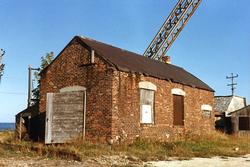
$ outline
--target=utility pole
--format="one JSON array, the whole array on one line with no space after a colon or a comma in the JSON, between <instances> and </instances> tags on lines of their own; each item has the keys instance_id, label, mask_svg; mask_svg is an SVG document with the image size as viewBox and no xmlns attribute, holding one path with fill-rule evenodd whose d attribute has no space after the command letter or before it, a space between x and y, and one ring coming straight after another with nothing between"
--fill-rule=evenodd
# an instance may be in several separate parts
<instances>
[{"instance_id":1,"label":"utility pole","mask_svg":"<svg viewBox=\"0 0 250 167\"><path fill-rule=\"evenodd\" d=\"M5 64L2 63L3 56L5 55L5 51L2 49L0 49L0 82L4 72L4 68Z\"/></svg>"},{"instance_id":2,"label":"utility pole","mask_svg":"<svg viewBox=\"0 0 250 167\"><path fill-rule=\"evenodd\" d=\"M32 68L31 64L30 66L29 64L28 71L28 107L32 106L32 102L33 98L32 100L33 94L32 92L33 88L32 73L33 70L39 71L41 69L39 68Z\"/></svg>"},{"instance_id":3,"label":"utility pole","mask_svg":"<svg viewBox=\"0 0 250 167\"><path fill-rule=\"evenodd\" d=\"M235 86L238 84L234 82L234 79L238 77L238 74L234 75L235 74L231 73L231 76L226 76L226 79L230 79L231 80L231 84L228 84L226 85L231 87L232 95L233 96L235 92L234 92L236 88Z\"/></svg>"}]
</instances>

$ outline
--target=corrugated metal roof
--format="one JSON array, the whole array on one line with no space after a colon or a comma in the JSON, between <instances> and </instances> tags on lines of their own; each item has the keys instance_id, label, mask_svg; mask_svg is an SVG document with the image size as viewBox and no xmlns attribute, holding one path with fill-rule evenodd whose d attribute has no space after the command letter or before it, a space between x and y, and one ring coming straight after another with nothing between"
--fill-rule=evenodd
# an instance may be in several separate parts
<instances>
[{"instance_id":1,"label":"corrugated metal roof","mask_svg":"<svg viewBox=\"0 0 250 167\"><path fill-rule=\"evenodd\" d=\"M215 97L214 108L215 111L219 112L223 113L221 112L225 112L227 111L230 104L233 98L233 96L217 96L219 97Z\"/></svg>"},{"instance_id":2,"label":"corrugated metal roof","mask_svg":"<svg viewBox=\"0 0 250 167\"><path fill-rule=\"evenodd\" d=\"M228 96L216 96L215 99L214 107L215 111L220 112L225 112L226 116L229 116L230 113L240 109L246 106L246 102L244 97L234 96L236 95L232 95Z\"/></svg>"},{"instance_id":3,"label":"corrugated metal roof","mask_svg":"<svg viewBox=\"0 0 250 167\"><path fill-rule=\"evenodd\" d=\"M130 72L136 72L140 73L161 79L167 80L189 86L207 90L210 91L215 91L202 81L182 68L174 65L162 63L162 62L148 58L138 54L125 50L106 44L97 41L89 38L76 36L75 38L80 39L84 44L88 46L92 49L100 56L105 60L121 71Z\"/></svg>"}]
</instances>

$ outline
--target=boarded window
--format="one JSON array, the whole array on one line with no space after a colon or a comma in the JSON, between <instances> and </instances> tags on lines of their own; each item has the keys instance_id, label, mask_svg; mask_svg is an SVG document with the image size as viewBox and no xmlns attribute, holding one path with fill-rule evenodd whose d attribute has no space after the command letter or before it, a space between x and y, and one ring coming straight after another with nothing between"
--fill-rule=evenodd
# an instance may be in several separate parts
<instances>
[{"instance_id":1,"label":"boarded window","mask_svg":"<svg viewBox=\"0 0 250 167\"><path fill-rule=\"evenodd\" d=\"M207 110L204 110L202 111L203 117L208 118L212 117L211 116L211 111Z\"/></svg>"},{"instance_id":2,"label":"boarded window","mask_svg":"<svg viewBox=\"0 0 250 167\"><path fill-rule=\"evenodd\" d=\"M207 104L203 104L201 107L202 113L204 118L211 118L212 106L211 106Z\"/></svg>"},{"instance_id":3,"label":"boarded window","mask_svg":"<svg viewBox=\"0 0 250 167\"><path fill-rule=\"evenodd\" d=\"M140 122L143 123L154 123L154 92L153 90L141 89L140 90L140 105L141 115Z\"/></svg>"},{"instance_id":4,"label":"boarded window","mask_svg":"<svg viewBox=\"0 0 250 167\"><path fill-rule=\"evenodd\" d=\"M239 117L239 130L250 130L249 124L250 120L249 121L250 118L248 117Z\"/></svg>"},{"instance_id":5,"label":"boarded window","mask_svg":"<svg viewBox=\"0 0 250 167\"><path fill-rule=\"evenodd\" d=\"M173 95L173 105L174 119L173 124L176 125L184 125L184 97L179 95Z\"/></svg>"}]
</instances>

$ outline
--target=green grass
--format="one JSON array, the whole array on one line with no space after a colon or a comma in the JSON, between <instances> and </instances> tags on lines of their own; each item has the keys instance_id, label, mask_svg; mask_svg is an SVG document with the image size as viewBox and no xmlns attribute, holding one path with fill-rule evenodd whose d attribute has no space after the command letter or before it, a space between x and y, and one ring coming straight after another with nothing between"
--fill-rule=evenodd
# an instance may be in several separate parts
<instances>
[{"instance_id":1,"label":"green grass","mask_svg":"<svg viewBox=\"0 0 250 167\"><path fill-rule=\"evenodd\" d=\"M50 158L54 158L71 159L81 161L85 159L98 157L102 155L124 155L133 160L135 156L140 160L146 161L151 160L166 160L170 157L177 157L180 159L187 159L193 157L201 157L224 156L238 156L250 153L250 137L238 137L230 136L217 132L207 135L202 136L192 135L187 136L182 139L178 139L167 142L159 142L146 139L138 139L131 144L126 144L116 145L111 148L109 145L95 144L85 141L80 140L75 140L70 143L54 145L45 145L42 143L36 143L29 141L22 141L15 139L14 132L10 132L0 132L0 156L27 156L31 157L36 156L40 156Z\"/></svg>"}]
</instances>

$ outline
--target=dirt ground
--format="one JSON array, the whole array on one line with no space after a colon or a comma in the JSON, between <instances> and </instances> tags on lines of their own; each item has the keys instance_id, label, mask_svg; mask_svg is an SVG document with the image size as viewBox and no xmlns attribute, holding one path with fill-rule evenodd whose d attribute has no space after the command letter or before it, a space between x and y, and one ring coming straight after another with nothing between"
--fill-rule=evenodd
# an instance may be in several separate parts
<instances>
[{"instance_id":1,"label":"dirt ground","mask_svg":"<svg viewBox=\"0 0 250 167\"><path fill-rule=\"evenodd\" d=\"M57 166L64 167L77 167L84 166L82 167L88 166L99 167L100 165L89 162L79 162L75 161L59 160L42 159L38 158L30 158L26 157L18 158L14 157L16 158L0 158L0 167L53 167Z\"/></svg>"},{"instance_id":2,"label":"dirt ground","mask_svg":"<svg viewBox=\"0 0 250 167\"><path fill-rule=\"evenodd\" d=\"M136 167L143 166L143 162L142 162L135 158L119 156L101 156L101 157L93 159L89 159L85 161L82 162L69 160L53 159L46 159L39 157L35 158L25 157L0 158L0 167L54 167L58 166L63 167L99 167L120 166L131 166Z\"/></svg>"},{"instance_id":3,"label":"dirt ground","mask_svg":"<svg viewBox=\"0 0 250 167\"><path fill-rule=\"evenodd\" d=\"M63 167L97 167L120 166L132 166L137 167L141 166L148 167L198 167L202 166L205 167L233 167L237 166L244 167L250 167L250 154L245 156L239 157L224 157L202 158L194 158L190 160L176 160L174 157L167 161L141 162L135 159L131 159L127 157L111 156L112 157L104 156L100 157L96 159L90 159L83 162L65 160L53 159L46 159L37 157L37 158L24 157L14 158L0 158L0 167L54 167L58 166Z\"/></svg>"},{"instance_id":4,"label":"dirt ground","mask_svg":"<svg viewBox=\"0 0 250 167\"><path fill-rule=\"evenodd\" d=\"M164 161L152 162L148 162L144 164L145 166L150 167L202 167L233 167L237 166L244 167L250 167L250 154L245 156L239 157L222 157L204 158L194 158L190 160L181 160L183 161L176 160Z\"/></svg>"}]
</instances>

